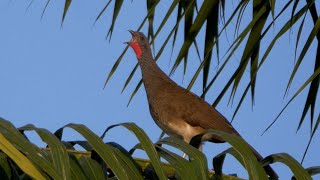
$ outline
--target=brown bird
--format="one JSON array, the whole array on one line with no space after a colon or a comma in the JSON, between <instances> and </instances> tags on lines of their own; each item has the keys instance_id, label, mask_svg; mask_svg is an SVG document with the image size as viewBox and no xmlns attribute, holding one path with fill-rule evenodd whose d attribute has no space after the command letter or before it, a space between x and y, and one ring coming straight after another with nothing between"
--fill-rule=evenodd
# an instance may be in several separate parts
<instances>
[{"instance_id":1,"label":"brown bird","mask_svg":"<svg viewBox=\"0 0 320 180\"><path fill-rule=\"evenodd\" d=\"M130 30L132 37L131 41L126 43L132 47L135 53L142 72L142 79L145 87L151 115L158 126L166 133L170 136L177 137L184 140L185 142L189 143L193 137L200 134L209 129L219 130L228 133L236 135L241 137L239 133L232 126L227 119L214 108L205 101L193 93L181 87L172 80L161 70L153 59L149 42L145 35L143 33ZM277 175L270 166L265 166L264 168L271 178L278 179ZM217 143L225 142L218 137L211 137L205 140ZM249 145L259 161L263 159L261 155L253 148Z\"/></svg>"}]
</instances>

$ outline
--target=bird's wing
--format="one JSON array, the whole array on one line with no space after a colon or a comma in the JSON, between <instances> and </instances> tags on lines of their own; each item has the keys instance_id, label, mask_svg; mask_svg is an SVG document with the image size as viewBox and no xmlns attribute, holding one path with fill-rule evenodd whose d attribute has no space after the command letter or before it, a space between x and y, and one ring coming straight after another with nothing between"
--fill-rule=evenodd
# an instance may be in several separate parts
<instances>
[{"instance_id":1,"label":"bird's wing","mask_svg":"<svg viewBox=\"0 0 320 180\"><path fill-rule=\"evenodd\" d=\"M177 99L177 104L179 104L179 109L181 109L177 112L183 112L182 118L183 118L185 122L186 122L192 126L198 126L206 130L211 129L220 130L228 133L240 135L238 133L232 126L226 118L209 104L198 96L187 90L182 88L178 88L174 91L179 91L175 93L176 95L175 99Z\"/></svg>"}]
</instances>

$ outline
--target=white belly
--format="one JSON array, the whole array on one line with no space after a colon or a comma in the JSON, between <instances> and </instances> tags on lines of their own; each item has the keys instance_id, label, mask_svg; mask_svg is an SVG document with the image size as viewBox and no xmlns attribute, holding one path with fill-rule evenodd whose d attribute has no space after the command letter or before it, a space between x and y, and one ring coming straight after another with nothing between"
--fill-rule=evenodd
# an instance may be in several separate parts
<instances>
[{"instance_id":1,"label":"white belly","mask_svg":"<svg viewBox=\"0 0 320 180\"><path fill-rule=\"evenodd\" d=\"M170 136L182 139L186 142L189 143L193 136L200 134L203 130L202 128L198 127L193 127L183 121L172 121L176 123L165 122L165 123L158 121L156 121L156 123L164 132Z\"/></svg>"}]
</instances>

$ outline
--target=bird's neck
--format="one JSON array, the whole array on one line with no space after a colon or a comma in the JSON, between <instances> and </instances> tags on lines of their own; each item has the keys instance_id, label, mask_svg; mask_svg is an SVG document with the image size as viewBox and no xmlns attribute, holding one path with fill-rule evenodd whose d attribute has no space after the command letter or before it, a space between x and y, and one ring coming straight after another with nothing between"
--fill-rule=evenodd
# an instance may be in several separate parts
<instances>
[{"instance_id":1,"label":"bird's neck","mask_svg":"<svg viewBox=\"0 0 320 180\"><path fill-rule=\"evenodd\" d=\"M148 97L150 97L152 93L153 94L159 92L164 87L166 87L164 85L169 83L173 83L173 81L160 69L156 63L153 58L150 50L148 51L143 53L141 57L138 60L142 73L142 77L143 81Z\"/></svg>"}]
</instances>

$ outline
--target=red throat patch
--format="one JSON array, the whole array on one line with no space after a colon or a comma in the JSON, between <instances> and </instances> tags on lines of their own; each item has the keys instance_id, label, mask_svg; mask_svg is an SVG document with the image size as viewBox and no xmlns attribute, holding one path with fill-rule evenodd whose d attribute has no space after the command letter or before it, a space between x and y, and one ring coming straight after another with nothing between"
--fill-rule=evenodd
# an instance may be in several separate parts
<instances>
[{"instance_id":1,"label":"red throat patch","mask_svg":"<svg viewBox=\"0 0 320 180\"><path fill-rule=\"evenodd\" d=\"M137 43L136 43L130 42L132 43L128 43L133 49L136 54L137 57L140 58L141 58L142 52L142 50L139 44Z\"/></svg>"}]
</instances>

